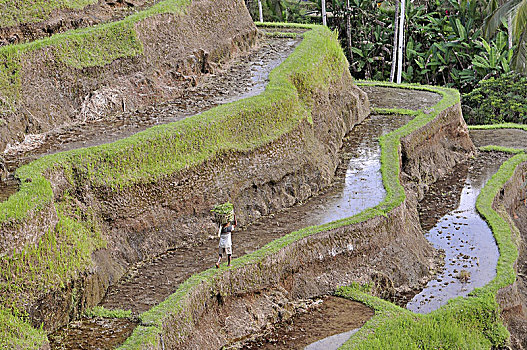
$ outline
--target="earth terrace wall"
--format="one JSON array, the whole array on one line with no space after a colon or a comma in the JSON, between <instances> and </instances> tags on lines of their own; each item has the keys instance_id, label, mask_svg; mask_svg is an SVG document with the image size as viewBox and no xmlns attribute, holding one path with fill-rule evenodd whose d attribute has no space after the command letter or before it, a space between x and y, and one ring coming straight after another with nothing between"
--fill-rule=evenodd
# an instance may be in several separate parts
<instances>
[{"instance_id":1,"label":"earth terrace wall","mask_svg":"<svg viewBox=\"0 0 527 350\"><path fill-rule=\"evenodd\" d=\"M140 316L141 325L120 349L203 348L216 348L245 337L271 322L285 318L290 312L286 304L293 299L310 297L335 290L339 286L353 282L374 283L378 293L398 287L413 288L428 277L434 254L433 250L424 237L419 227L414 194L408 197L400 181L402 158L401 140L415 140L418 133L438 132L452 125L467 129L460 116L459 95L456 91L440 88L407 86L407 88L419 88L439 93L444 96L431 113L404 111L397 112L417 113L417 117L404 127L381 138L383 182L387 191L386 199L378 206L367 210L353 217L317 227L309 227L289 234L267 245L258 251L235 260L231 269L210 269L193 276L179 287L177 291L164 302ZM467 158L474 150L466 132L456 132L444 135L452 138L451 143L459 145L467 145L466 149L455 148ZM437 165L444 171L450 166L449 162ZM418 152L405 152L409 157L422 154ZM424 178L428 175L423 172L419 178ZM452 147L444 152L452 152Z\"/></svg>"},{"instance_id":2,"label":"earth terrace wall","mask_svg":"<svg viewBox=\"0 0 527 350\"><path fill-rule=\"evenodd\" d=\"M517 277L524 269L525 250L526 248L525 238L520 233L514 222L513 217L520 215L525 215L526 209L517 214L518 207L525 207L527 198L527 156L523 155L523 162L517 165L512 175L502 187L494 199L492 206L495 211L502 217L513 233L512 238L520 253L514 263L514 272ZM525 312L527 305L527 299L525 295L525 283L517 279L511 284L498 290L496 298L500 306L501 313L504 321L511 334L511 344L512 348L524 349L526 343L527 329L527 315Z\"/></svg>"},{"instance_id":3,"label":"earth terrace wall","mask_svg":"<svg viewBox=\"0 0 527 350\"><path fill-rule=\"evenodd\" d=\"M86 120L105 118L117 113L137 110L143 106L177 97L183 89L194 86L202 75L213 71L217 64L227 60L238 52L246 50L255 43L257 31L242 0L164 0L149 8L119 21L71 31L26 44L12 45L0 48L0 59L3 63L0 72L0 150L24 140L25 135L42 133L63 125Z\"/></svg>"},{"instance_id":4,"label":"earth terrace wall","mask_svg":"<svg viewBox=\"0 0 527 350\"><path fill-rule=\"evenodd\" d=\"M51 330L66 322L87 307L98 303L109 283L121 276L127 263L164 252L167 243L155 246L137 241L137 237L145 237L147 231L159 241L159 222L144 214L142 222L151 227L128 227L120 231L112 231L111 224L119 220L103 218L112 211L105 207L107 194L110 202L125 206L135 192L135 199L159 195L163 189L178 191L178 185L188 189L192 181L208 182L213 195L202 199L202 193L196 193L198 207L191 197L179 198L180 203L186 201L192 213L186 212L185 205L177 202L171 207L162 196L158 196L156 206L170 208L174 220L184 215L210 221L209 210L216 201L232 195L233 203L243 203L245 198L260 199L268 211L292 204L291 197L304 198L326 185L334 173L343 136L369 113L369 105L365 94L354 86L347 69L348 65L335 35L323 27L313 27L312 31L304 34L304 40L289 58L271 73L269 85L262 95L219 107L176 123L155 127L126 139L111 144L44 157L17 170L16 175L23 180L19 192L0 204L0 220L3 230L11 229L13 233L9 242L3 244L1 261L3 270L0 287L13 295L15 307L29 311L36 326L43 321L46 330ZM36 231L34 236L28 238L21 232L27 220L47 213L48 209L58 217L58 222ZM165 230L167 242L177 242L186 229L179 227L179 231ZM265 187L278 190L271 198L282 198L275 202L264 202L270 193ZM252 182L245 180L248 172L255 176ZM55 274L54 267L57 259L61 265ZM15 277L10 272L14 270L22 270ZM67 243L57 245L58 237ZM272 164L285 169L270 169ZM240 221L252 219L241 215ZM10 335L21 333L17 328ZM294 155L296 160L283 156ZM256 216L260 209L251 212ZM250 168L253 161L257 168ZM226 194L234 188L234 194Z\"/></svg>"},{"instance_id":5,"label":"earth terrace wall","mask_svg":"<svg viewBox=\"0 0 527 350\"><path fill-rule=\"evenodd\" d=\"M484 287L476 289L464 298L460 297L452 300L446 305L427 315L416 314L371 295L367 288L347 287L340 289L337 294L366 304L375 309L375 316L343 345L342 349L371 349L386 346L396 346L410 347L418 345L431 348L438 346L456 348L491 348L507 346L509 334L501 322L500 311L515 307L519 301L515 285L516 276L515 269L515 262L518 257L517 243L519 239L512 221L505 210L511 210L505 205L511 205L522 196L517 190L526 186L520 182L526 171L527 155L521 151L499 147L485 147L489 151L507 151L518 154L503 164L498 171L485 186L478 197L476 205L478 211L491 227L499 249L500 255L498 260L496 277Z\"/></svg>"}]
</instances>

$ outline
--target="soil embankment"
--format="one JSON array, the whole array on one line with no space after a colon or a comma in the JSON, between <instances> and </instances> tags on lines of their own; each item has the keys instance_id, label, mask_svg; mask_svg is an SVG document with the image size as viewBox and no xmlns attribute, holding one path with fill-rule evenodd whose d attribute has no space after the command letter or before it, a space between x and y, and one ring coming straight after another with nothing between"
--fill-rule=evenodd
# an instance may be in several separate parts
<instances>
[{"instance_id":1,"label":"soil embankment","mask_svg":"<svg viewBox=\"0 0 527 350\"><path fill-rule=\"evenodd\" d=\"M216 1L200 0L180 4L165 0L144 11L117 22L113 22L84 31L63 33L44 42L35 42L22 46L11 46L0 49L0 54L6 57L6 65L0 72L1 115L4 122L0 126L0 151L13 147L36 134L41 134L62 126L90 120L105 119L123 112L132 112L147 105L180 97L186 89L193 87L203 76L216 70L218 65L247 50L254 44L257 32L243 1ZM13 49L19 51L16 61L10 56ZM163 14L163 6L171 9ZM93 56L86 56L86 51L93 52Z\"/></svg>"},{"instance_id":2,"label":"soil embankment","mask_svg":"<svg viewBox=\"0 0 527 350\"><path fill-rule=\"evenodd\" d=\"M494 200L493 207L502 217L506 218L510 226L515 225L514 231L516 235L515 240L519 250L519 255L515 265L516 275L516 280L511 286L501 289L498 293L497 298L502 310L502 316L511 334L511 344L514 349L522 350L527 349L527 248L527 163L523 163L518 166L510 180L505 185L498 195Z\"/></svg>"},{"instance_id":3,"label":"soil embankment","mask_svg":"<svg viewBox=\"0 0 527 350\"><path fill-rule=\"evenodd\" d=\"M107 242L107 248L98 250L93 256L93 266L63 288L56 288L53 292L40 294L38 300L30 305L29 311L36 325L43 321L46 330L52 330L78 315L84 308L98 303L111 283L115 283L129 266L141 260L146 260L171 248L190 247L209 237L211 224L209 210L213 204L230 198L245 215L240 215L240 222L247 222L305 199L328 185L333 177L343 136L355 124L367 116L368 104L365 95L353 85L340 49L330 32L319 29L310 38L329 46L324 55L315 56L323 60L321 65L328 78L319 75L317 85L301 85L309 96L311 114L298 119L298 115L284 114L283 119L295 121L290 130L260 147L243 151L223 151L194 167L188 166L177 172L153 181L142 182L120 188L106 187L91 181L75 162L72 178L59 167L45 174L49 180L53 190L53 201L35 211L20 225L8 224L14 238L19 237L15 230L22 229L36 242L43 236L44 224L54 227L57 223L56 210L74 220L86 220L74 213L89 213L100 228L100 233ZM274 80L295 74L295 83L308 84L313 75L309 73L287 71ZM260 119L234 120L237 128L248 122L253 127L263 127L267 115L255 114ZM289 108L294 98L280 100L281 96L270 101L260 98L251 100L280 108L280 102ZM252 112L248 101L242 113L232 112L235 118L245 118L244 113ZM295 60L304 60L314 58L306 55L306 44ZM243 136L243 132L223 123L222 127ZM37 181L26 180L24 186L38 186ZM197 116L187 123L200 122L205 116ZM69 153L86 156L91 150ZM293 60L288 67L304 67ZM279 128L278 120L272 119L272 127ZM143 143L143 134L132 139ZM118 148L121 144L128 145L130 140L111 147ZM48 159L63 159L61 154L56 156ZM19 254L11 246L6 250ZM324 67L331 62L332 71ZM269 135L264 132L255 136L261 137ZM6 206L16 199L11 197ZM275 119L277 114L268 114ZM27 300L31 302L32 294Z\"/></svg>"}]
</instances>

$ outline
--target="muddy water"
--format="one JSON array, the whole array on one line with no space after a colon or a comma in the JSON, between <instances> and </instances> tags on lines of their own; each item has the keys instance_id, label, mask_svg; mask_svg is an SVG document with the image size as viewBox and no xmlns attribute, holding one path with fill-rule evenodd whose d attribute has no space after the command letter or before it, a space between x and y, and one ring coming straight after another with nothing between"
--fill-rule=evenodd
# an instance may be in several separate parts
<instances>
[{"instance_id":1,"label":"muddy water","mask_svg":"<svg viewBox=\"0 0 527 350\"><path fill-rule=\"evenodd\" d=\"M23 143L6 150L4 156L9 172L13 171L20 166L44 155L80 148L109 143L132 135L153 126L178 121L190 116L206 111L218 105L261 94L267 85L270 72L287 58L301 41L300 37L295 39L287 38L263 38L257 46L244 55L236 58L220 71L204 76L196 87L184 90L179 98L170 101L149 106L133 112L125 113L102 120L91 121L63 127L41 135L28 135Z\"/></svg>"},{"instance_id":2,"label":"muddy water","mask_svg":"<svg viewBox=\"0 0 527 350\"><path fill-rule=\"evenodd\" d=\"M337 297L329 296L314 301L311 305L296 308L294 317L268 332L258 337L232 347L239 349L296 349L323 350L336 349L341 345L374 314L373 310L360 303Z\"/></svg>"},{"instance_id":3,"label":"muddy water","mask_svg":"<svg viewBox=\"0 0 527 350\"><path fill-rule=\"evenodd\" d=\"M48 336L53 349L67 350L82 349L112 349L118 346L122 343L122 339L129 337L137 324L127 319L117 319L95 318L93 319L76 322L71 323L67 329L60 333L56 333ZM74 337L75 342L68 341Z\"/></svg>"},{"instance_id":4,"label":"muddy water","mask_svg":"<svg viewBox=\"0 0 527 350\"><path fill-rule=\"evenodd\" d=\"M407 304L407 308L412 311L422 313L427 313L437 309L448 302L452 298L459 296L465 296L476 288L484 286L496 276L496 267L499 254L491 229L476 211L475 204L478 195L486 183L509 156L504 154L496 153L481 153L467 164L458 166L451 176L440 181L433 186L420 204L420 216L423 228L430 228L425 237L432 243L434 247L443 251L445 258L444 270ZM429 215L435 211L436 215ZM440 213L446 213L439 217Z\"/></svg>"},{"instance_id":5,"label":"muddy water","mask_svg":"<svg viewBox=\"0 0 527 350\"><path fill-rule=\"evenodd\" d=\"M430 111L430 108L440 101L441 97L439 94L427 91L411 90L398 88L361 85L360 88L367 93L372 108L399 108L404 109Z\"/></svg>"},{"instance_id":6,"label":"muddy water","mask_svg":"<svg viewBox=\"0 0 527 350\"><path fill-rule=\"evenodd\" d=\"M492 145L497 145L505 147L521 149L527 148L527 131L516 129L497 129L493 130L470 130L470 136L474 143L478 147Z\"/></svg>"}]
</instances>

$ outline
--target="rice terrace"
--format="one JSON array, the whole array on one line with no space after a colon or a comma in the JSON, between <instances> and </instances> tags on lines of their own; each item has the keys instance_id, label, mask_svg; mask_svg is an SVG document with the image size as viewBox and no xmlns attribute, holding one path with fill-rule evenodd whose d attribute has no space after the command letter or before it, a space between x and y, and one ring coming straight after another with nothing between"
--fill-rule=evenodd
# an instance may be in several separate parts
<instances>
[{"instance_id":1,"label":"rice terrace","mask_svg":"<svg viewBox=\"0 0 527 350\"><path fill-rule=\"evenodd\" d=\"M527 2L518 0L495 2L480 0L378 0L0 0L0 349L324 349L527 349Z\"/></svg>"}]
</instances>

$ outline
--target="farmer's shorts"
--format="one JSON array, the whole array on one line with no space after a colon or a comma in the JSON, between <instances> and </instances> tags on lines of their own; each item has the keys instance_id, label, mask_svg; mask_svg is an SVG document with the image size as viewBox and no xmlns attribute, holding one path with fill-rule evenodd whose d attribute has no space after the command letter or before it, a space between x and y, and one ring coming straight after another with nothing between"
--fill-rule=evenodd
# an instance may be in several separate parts
<instances>
[{"instance_id":1,"label":"farmer's shorts","mask_svg":"<svg viewBox=\"0 0 527 350\"><path fill-rule=\"evenodd\" d=\"M219 254L220 256L224 254L224 253L228 255L232 255L232 246L227 246L229 247L219 247Z\"/></svg>"}]
</instances>

